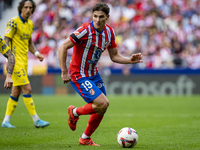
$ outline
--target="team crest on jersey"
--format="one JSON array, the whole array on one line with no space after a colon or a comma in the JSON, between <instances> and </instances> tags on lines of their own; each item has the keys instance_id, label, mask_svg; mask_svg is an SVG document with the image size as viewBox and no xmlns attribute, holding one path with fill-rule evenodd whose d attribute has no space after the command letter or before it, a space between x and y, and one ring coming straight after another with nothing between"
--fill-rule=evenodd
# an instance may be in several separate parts
<instances>
[{"instance_id":1,"label":"team crest on jersey","mask_svg":"<svg viewBox=\"0 0 200 150\"><path fill-rule=\"evenodd\" d=\"M98 48L94 50L94 53L91 60L86 61L91 64L97 64L97 63L99 60L102 53L102 50Z\"/></svg>"},{"instance_id":2,"label":"team crest on jersey","mask_svg":"<svg viewBox=\"0 0 200 150\"><path fill-rule=\"evenodd\" d=\"M6 30L6 34L7 34L12 30L9 28L7 29Z\"/></svg>"},{"instance_id":3,"label":"team crest on jersey","mask_svg":"<svg viewBox=\"0 0 200 150\"><path fill-rule=\"evenodd\" d=\"M109 46L110 42L111 41L106 41L105 44L105 49Z\"/></svg>"},{"instance_id":4,"label":"team crest on jersey","mask_svg":"<svg viewBox=\"0 0 200 150\"><path fill-rule=\"evenodd\" d=\"M92 89L91 88L88 92L92 95L96 94L94 93L96 92Z\"/></svg>"}]
</instances>

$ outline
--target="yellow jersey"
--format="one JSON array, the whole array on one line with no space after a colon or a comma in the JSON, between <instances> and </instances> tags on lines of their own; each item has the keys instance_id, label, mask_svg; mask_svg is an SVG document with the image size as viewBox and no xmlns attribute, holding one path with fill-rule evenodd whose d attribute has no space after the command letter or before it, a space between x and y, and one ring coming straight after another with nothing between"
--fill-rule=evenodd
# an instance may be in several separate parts
<instances>
[{"instance_id":1,"label":"yellow jersey","mask_svg":"<svg viewBox=\"0 0 200 150\"><path fill-rule=\"evenodd\" d=\"M5 54L9 49L9 48L1 36L0 37L0 53Z\"/></svg>"},{"instance_id":2,"label":"yellow jersey","mask_svg":"<svg viewBox=\"0 0 200 150\"><path fill-rule=\"evenodd\" d=\"M28 62L29 41L29 40L32 36L33 28L33 22L30 20L29 19L26 21L22 18L20 14L19 15L19 16L12 18L7 24L6 30L5 32L5 36L10 38L11 39L11 43L9 43L9 47L10 47L15 57L15 66L27 66Z\"/></svg>"}]
</instances>

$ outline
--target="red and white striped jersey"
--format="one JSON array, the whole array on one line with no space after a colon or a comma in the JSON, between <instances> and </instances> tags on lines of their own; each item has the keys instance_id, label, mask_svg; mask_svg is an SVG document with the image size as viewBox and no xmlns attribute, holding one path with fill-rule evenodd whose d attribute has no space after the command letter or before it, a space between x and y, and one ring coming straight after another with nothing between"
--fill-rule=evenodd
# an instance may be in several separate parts
<instances>
[{"instance_id":1,"label":"red and white striped jersey","mask_svg":"<svg viewBox=\"0 0 200 150\"><path fill-rule=\"evenodd\" d=\"M96 75L98 73L97 64L103 51L107 48L113 48L117 47L117 45L115 41L115 35L114 31L110 26L106 24L102 32L97 31L94 27L93 22L93 21L83 24L74 32L69 37L71 41L71 42L76 45L73 47L73 53L69 68L69 72L71 75L73 81L79 79L83 77L88 77Z\"/></svg>"}]
</instances>

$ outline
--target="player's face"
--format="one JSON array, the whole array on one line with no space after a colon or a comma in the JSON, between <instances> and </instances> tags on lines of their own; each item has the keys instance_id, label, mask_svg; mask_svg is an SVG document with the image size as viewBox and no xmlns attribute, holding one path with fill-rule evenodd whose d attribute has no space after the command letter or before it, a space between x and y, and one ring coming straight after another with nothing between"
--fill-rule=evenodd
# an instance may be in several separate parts
<instances>
[{"instance_id":1,"label":"player's face","mask_svg":"<svg viewBox=\"0 0 200 150\"><path fill-rule=\"evenodd\" d=\"M21 11L21 16L26 20L32 15L33 7L31 2L27 1L27 3L26 1Z\"/></svg>"},{"instance_id":2,"label":"player's face","mask_svg":"<svg viewBox=\"0 0 200 150\"><path fill-rule=\"evenodd\" d=\"M93 22L94 26L97 30L101 32L103 29L105 25L107 20L108 20L109 16L110 15L106 15L103 11L94 11L93 14Z\"/></svg>"}]
</instances>

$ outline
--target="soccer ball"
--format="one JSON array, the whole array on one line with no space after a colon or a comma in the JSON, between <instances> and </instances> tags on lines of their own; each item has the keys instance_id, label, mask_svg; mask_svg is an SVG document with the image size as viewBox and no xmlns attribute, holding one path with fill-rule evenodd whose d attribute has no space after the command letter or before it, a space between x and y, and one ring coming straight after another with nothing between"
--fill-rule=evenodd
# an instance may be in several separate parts
<instances>
[{"instance_id":1,"label":"soccer ball","mask_svg":"<svg viewBox=\"0 0 200 150\"><path fill-rule=\"evenodd\" d=\"M121 146L125 148L129 148L133 147L137 144L138 138L137 132L133 129L129 127L124 127L126 128L123 128L118 132L117 137L117 141L119 144Z\"/></svg>"}]
</instances>

